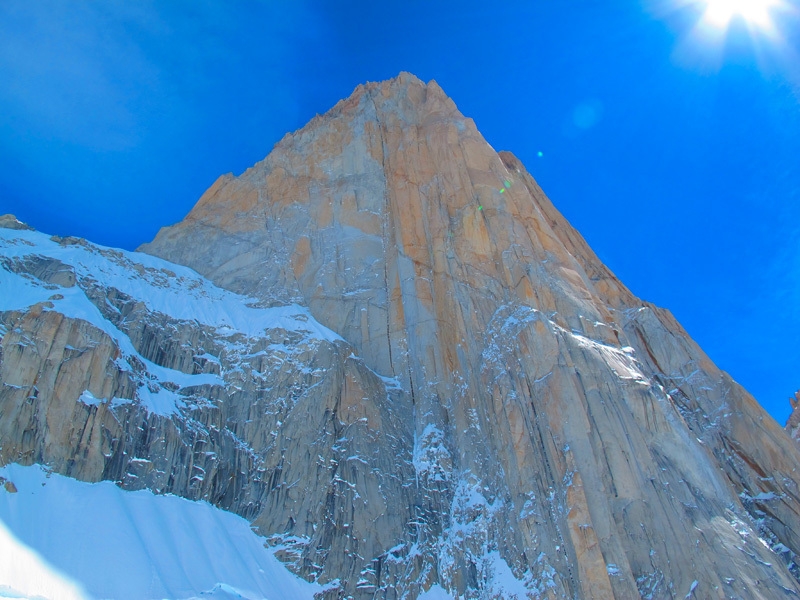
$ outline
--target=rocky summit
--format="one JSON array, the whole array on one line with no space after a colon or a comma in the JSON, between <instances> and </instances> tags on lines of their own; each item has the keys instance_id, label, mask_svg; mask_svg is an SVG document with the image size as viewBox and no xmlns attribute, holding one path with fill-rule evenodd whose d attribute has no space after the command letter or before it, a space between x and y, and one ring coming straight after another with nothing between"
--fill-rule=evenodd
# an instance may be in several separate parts
<instances>
[{"instance_id":1,"label":"rocky summit","mask_svg":"<svg viewBox=\"0 0 800 600\"><path fill-rule=\"evenodd\" d=\"M716 367L667 311L636 298L594 254L511 153L496 153L438 85L403 74L390 81L362 85L347 99L280 141L266 158L239 176L222 175L181 222L165 228L136 254L102 247L77 238L50 238L6 217L0 223L0 335L0 463L40 464L83 481L113 480L123 487L202 499L247 518L291 571L323 586L320 598L544 598L553 599L792 598L800 594L800 452L791 438L744 389Z\"/></svg>"}]
</instances>

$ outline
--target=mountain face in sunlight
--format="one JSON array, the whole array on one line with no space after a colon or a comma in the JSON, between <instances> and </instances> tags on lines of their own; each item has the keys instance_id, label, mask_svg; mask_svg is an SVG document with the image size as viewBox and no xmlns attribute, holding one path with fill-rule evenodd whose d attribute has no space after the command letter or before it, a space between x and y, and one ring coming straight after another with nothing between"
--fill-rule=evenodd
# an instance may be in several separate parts
<instances>
[{"instance_id":1,"label":"mountain face in sunlight","mask_svg":"<svg viewBox=\"0 0 800 600\"><path fill-rule=\"evenodd\" d=\"M511 153L494 151L437 84L403 74L393 80L359 86L351 96L278 143L266 158L239 176L221 176L182 222L165 228L136 254L106 248L75 238L50 238L6 218L1 233L0 459L3 463L46 464L55 472L86 481L115 480L124 490L148 490L201 500L246 518L290 571L317 585L322 598L572 598L775 597L800 592L796 554L800 549L800 450L740 385L715 366L668 312L638 299L604 266Z\"/></svg>"}]
</instances>

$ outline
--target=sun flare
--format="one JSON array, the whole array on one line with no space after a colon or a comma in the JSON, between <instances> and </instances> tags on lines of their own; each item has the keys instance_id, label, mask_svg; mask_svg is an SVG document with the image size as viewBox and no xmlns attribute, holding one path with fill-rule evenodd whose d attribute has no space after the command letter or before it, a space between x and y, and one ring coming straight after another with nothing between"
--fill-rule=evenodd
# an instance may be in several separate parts
<instances>
[{"instance_id":1,"label":"sun flare","mask_svg":"<svg viewBox=\"0 0 800 600\"><path fill-rule=\"evenodd\" d=\"M794 44L790 43L786 33L794 31L800 22L800 7L797 0L646 0L659 10L664 18L680 14L673 22L683 24L672 57L678 63L709 73L720 70L728 59L739 60L753 60L762 72L788 69L792 74L797 72L796 65L800 63Z\"/></svg>"},{"instance_id":2,"label":"sun flare","mask_svg":"<svg viewBox=\"0 0 800 600\"><path fill-rule=\"evenodd\" d=\"M772 29L772 19L769 10L778 4L777 0L704 0L705 7L704 19L713 26L725 29L735 17L740 17L748 24L765 30Z\"/></svg>"}]
</instances>

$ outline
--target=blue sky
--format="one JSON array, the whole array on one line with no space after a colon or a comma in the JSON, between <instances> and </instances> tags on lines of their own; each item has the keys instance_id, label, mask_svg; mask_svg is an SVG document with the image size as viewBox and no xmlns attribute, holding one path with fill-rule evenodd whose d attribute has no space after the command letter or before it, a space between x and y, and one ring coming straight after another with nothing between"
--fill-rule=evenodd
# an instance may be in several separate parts
<instances>
[{"instance_id":1,"label":"blue sky","mask_svg":"<svg viewBox=\"0 0 800 600\"><path fill-rule=\"evenodd\" d=\"M0 13L0 213L11 212L44 232L82 236L99 243L131 249L153 238L159 227L179 221L220 173L242 171L265 156L284 133L296 129L349 94L358 83L389 78L406 69L426 80L435 78L496 149L512 150L609 267L640 297L670 309L716 363L746 387L783 424L789 412L788 397L800 387L800 18L797 4L772 4L752 21L737 15L724 27L701 0L566 0L562 2L382 1L110 1L3 0Z\"/></svg>"}]
</instances>

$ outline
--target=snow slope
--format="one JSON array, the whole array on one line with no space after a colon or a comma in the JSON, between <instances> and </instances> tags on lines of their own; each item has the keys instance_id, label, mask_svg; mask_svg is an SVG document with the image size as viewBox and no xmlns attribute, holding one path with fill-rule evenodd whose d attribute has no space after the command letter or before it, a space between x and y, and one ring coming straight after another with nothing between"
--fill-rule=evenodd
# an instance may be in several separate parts
<instances>
[{"instance_id":1,"label":"snow slope","mask_svg":"<svg viewBox=\"0 0 800 600\"><path fill-rule=\"evenodd\" d=\"M264 548L264 539L254 534L246 520L202 502L193 502L174 496L157 496L148 491L125 492L110 482L90 484L48 472L40 466L24 467L12 463L0 469L0 476L13 483L18 491L13 493L0 488L0 597L103 598L142 600L149 598L189 599L194 598L228 599L311 600L323 587L305 581L290 573L273 555L275 549Z\"/></svg>"},{"instance_id":2,"label":"snow slope","mask_svg":"<svg viewBox=\"0 0 800 600\"><path fill-rule=\"evenodd\" d=\"M442 588L438 585L433 585L430 589L422 593L418 596L418 600L453 600L453 597L450 595Z\"/></svg>"}]
</instances>

